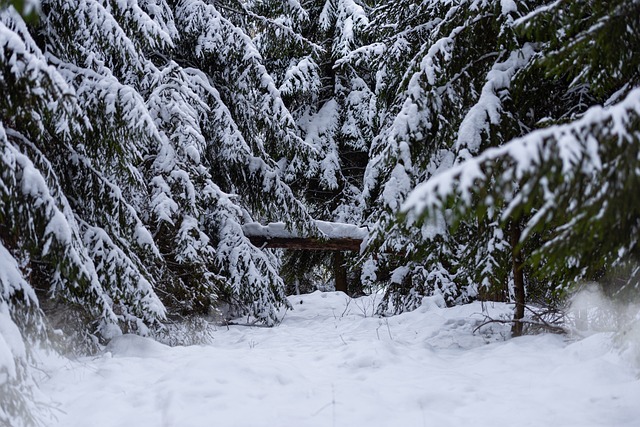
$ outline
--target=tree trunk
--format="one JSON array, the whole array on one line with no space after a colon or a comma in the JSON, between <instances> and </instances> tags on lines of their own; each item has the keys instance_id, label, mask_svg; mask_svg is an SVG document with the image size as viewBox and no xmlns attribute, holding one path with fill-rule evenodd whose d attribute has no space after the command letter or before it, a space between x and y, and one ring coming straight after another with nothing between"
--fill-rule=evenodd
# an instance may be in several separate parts
<instances>
[{"instance_id":1,"label":"tree trunk","mask_svg":"<svg viewBox=\"0 0 640 427\"><path fill-rule=\"evenodd\" d=\"M334 267L335 287L335 291L341 291L347 294L347 273L346 268L344 264L344 254L337 250L334 254Z\"/></svg>"},{"instance_id":2,"label":"tree trunk","mask_svg":"<svg viewBox=\"0 0 640 427\"><path fill-rule=\"evenodd\" d=\"M511 225L512 266L514 282L514 288L515 308L512 329L512 337L521 336L523 332L523 323L520 323L524 317L525 305L525 297L524 276L522 268L522 256L519 248L518 247L522 231L519 224L514 221Z\"/></svg>"}]
</instances>

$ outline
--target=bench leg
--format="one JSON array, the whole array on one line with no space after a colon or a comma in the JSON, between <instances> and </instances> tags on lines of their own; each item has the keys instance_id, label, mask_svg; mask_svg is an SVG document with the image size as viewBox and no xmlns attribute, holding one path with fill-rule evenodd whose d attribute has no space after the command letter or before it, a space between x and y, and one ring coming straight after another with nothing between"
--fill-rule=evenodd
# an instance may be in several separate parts
<instances>
[{"instance_id":1,"label":"bench leg","mask_svg":"<svg viewBox=\"0 0 640 427\"><path fill-rule=\"evenodd\" d=\"M341 291L347 294L347 271L345 266L344 255L341 251L336 251L334 254L334 266L335 288L336 291Z\"/></svg>"}]
</instances>

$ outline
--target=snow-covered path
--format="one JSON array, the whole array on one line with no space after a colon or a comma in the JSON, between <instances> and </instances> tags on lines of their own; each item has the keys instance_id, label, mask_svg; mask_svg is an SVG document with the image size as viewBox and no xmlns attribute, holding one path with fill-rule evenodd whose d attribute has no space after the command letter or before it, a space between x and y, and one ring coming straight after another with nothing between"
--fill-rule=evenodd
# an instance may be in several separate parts
<instances>
[{"instance_id":1,"label":"snow-covered path","mask_svg":"<svg viewBox=\"0 0 640 427\"><path fill-rule=\"evenodd\" d=\"M443 310L428 301L417 311L387 319L371 317L372 306L370 298L349 301L342 293L317 293L290 298L296 310L288 312L281 326L269 329L238 326L217 330L213 345L171 348L143 338L128 336L117 339L103 356L71 362L60 359L47 359L43 365L49 376L41 388L60 403L56 425L67 427L135 426L140 427L165 426L185 427L198 426L296 427L315 426L440 426L634 426L640 425L640 382L636 370L611 349L610 335L598 334L570 344L562 337L550 335L528 336L504 341L499 333L507 327L493 325L493 332L471 333L482 316L480 303ZM495 316L508 310L502 305L491 308Z\"/></svg>"}]
</instances>

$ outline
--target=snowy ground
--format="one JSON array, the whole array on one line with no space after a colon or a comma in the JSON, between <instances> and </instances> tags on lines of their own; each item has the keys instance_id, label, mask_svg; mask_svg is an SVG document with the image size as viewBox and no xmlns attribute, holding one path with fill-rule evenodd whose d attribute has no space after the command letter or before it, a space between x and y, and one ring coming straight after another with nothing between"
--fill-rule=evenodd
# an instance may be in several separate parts
<instances>
[{"instance_id":1,"label":"snowy ground","mask_svg":"<svg viewBox=\"0 0 640 427\"><path fill-rule=\"evenodd\" d=\"M640 426L640 382L637 369L612 348L612 335L600 333L575 342L556 335L527 336L505 341L502 335L507 327L496 324L480 333L471 332L482 318L480 303L442 310L429 300L417 311L386 319L373 318L371 297L350 301L343 293L316 293L290 298L296 310L288 312L282 324L274 328L234 326L217 330L212 346L170 347L140 337L124 336L113 342L102 356L72 361L50 357L41 362L48 377L40 386L58 402L57 419L50 425L69 427L134 426L138 427L245 426L251 427L306 426L439 426ZM489 307L495 317L508 311L505 306Z\"/></svg>"}]
</instances>

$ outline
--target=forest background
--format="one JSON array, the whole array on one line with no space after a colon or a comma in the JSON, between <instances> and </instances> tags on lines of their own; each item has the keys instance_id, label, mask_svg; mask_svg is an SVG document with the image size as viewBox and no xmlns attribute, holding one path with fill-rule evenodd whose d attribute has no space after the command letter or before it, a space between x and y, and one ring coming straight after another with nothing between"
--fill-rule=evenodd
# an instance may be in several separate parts
<instances>
[{"instance_id":1,"label":"forest background","mask_svg":"<svg viewBox=\"0 0 640 427\"><path fill-rule=\"evenodd\" d=\"M388 316L417 308L425 296L440 294L447 305L463 304L480 298L514 302L513 335L523 334L525 324L538 321L525 307L559 308L568 293L585 283L598 282L611 298L629 299L637 296L640 156L640 1L389 0L41 0L1 0L0 11L0 421L30 420L34 387L29 368L29 349L44 343L88 353L122 332L161 337L172 322L245 316L273 326L289 292L312 290L325 280L331 254L260 250L243 233L242 224L283 220L291 231L322 239L316 219L365 226L370 234L360 253L344 256L350 271L349 294L385 291L377 313Z\"/></svg>"}]
</instances>

